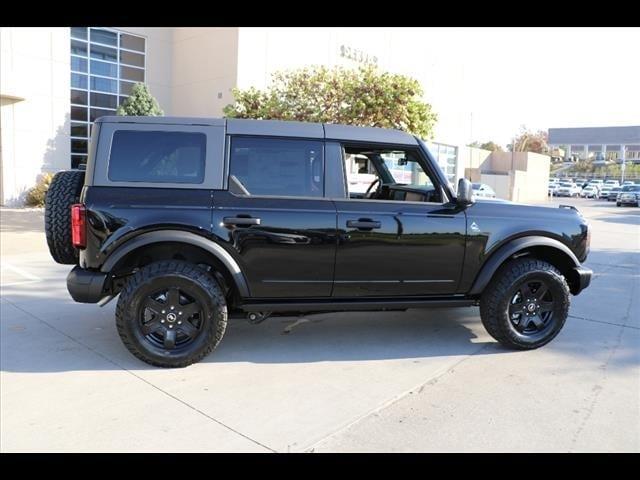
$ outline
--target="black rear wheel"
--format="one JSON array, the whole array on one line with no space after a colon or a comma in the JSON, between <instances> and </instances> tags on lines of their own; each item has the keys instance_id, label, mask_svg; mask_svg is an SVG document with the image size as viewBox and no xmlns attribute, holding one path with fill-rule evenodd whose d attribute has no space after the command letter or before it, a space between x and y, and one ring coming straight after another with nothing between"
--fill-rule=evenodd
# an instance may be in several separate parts
<instances>
[{"instance_id":1,"label":"black rear wheel","mask_svg":"<svg viewBox=\"0 0 640 480\"><path fill-rule=\"evenodd\" d=\"M560 332L567 318L570 301L570 291L565 279L559 271L549 263L531 258L522 258L511 262L500 269L494 277L481 298L480 311L483 323L489 334L505 346L518 349L530 349L537 348L549 342Z\"/></svg>"},{"instance_id":2,"label":"black rear wheel","mask_svg":"<svg viewBox=\"0 0 640 480\"><path fill-rule=\"evenodd\" d=\"M180 261L162 261L145 266L129 279L119 299L116 311L116 324L123 343L135 356L152 365L164 367L182 367L197 362L213 350L220 342L226 329L227 311L224 295L216 280L207 272L195 265Z\"/></svg>"}]
</instances>

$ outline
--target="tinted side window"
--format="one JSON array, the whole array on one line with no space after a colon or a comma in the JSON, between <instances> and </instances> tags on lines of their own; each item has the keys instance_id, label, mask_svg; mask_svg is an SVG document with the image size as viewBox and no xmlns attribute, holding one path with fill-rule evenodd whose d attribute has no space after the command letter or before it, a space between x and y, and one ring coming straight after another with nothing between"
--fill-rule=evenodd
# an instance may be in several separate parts
<instances>
[{"instance_id":1,"label":"tinted side window","mask_svg":"<svg viewBox=\"0 0 640 480\"><path fill-rule=\"evenodd\" d=\"M288 196L323 197L324 158L322 142L318 141L265 138L235 137L231 143L230 166L230 185L237 187L231 191L252 195Z\"/></svg>"},{"instance_id":2,"label":"tinted side window","mask_svg":"<svg viewBox=\"0 0 640 480\"><path fill-rule=\"evenodd\" d=\"M158 131L145 131L119 130L114 133L111 148L108 170L108 176L111 181L162 183L183 183L196 184L203 183L204 179L206 146L206 135L201 133Z\"/></svg>"}]
</instances>

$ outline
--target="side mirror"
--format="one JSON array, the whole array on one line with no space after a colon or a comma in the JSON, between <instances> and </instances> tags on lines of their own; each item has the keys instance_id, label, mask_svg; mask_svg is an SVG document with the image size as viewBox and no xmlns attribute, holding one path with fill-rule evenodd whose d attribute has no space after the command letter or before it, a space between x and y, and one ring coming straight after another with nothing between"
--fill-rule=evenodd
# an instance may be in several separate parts
<instances>
[{"instance_id":1,"label":"side mirror","mask_svg":"<svg viewBox=\"0 0 640 480\"><path fill-rule=\"evenodd\" d=\"M461 205L470 205L474 203L472 185L470 181L464 178L461 178L458 183L457 196L457 203Z\"/></svg>"}]
</instances>

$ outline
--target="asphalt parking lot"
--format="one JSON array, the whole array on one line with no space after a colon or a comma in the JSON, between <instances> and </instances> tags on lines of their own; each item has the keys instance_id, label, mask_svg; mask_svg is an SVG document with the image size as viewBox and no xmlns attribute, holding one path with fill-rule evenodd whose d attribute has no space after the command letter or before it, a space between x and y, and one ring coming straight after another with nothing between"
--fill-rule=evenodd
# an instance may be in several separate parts
<instances>
[{"instance_id":1,"label":"asphalt parking lot","mask_svg":"<svg viewBox=\"0 0 640 480\"><path fill-rule=\"evenodd\" d=\"M0 451L109 452L184 451L313 452L534 451L640 451L640 208L615 206L612 202L578 199L554 199L547 204L574 203L593 225L592 251L586 264L596 272L591 287L573 299L569 320L555 341L536 351L516 352L503 349L484 332L477 308L379 313L325 314L299 318L274 318L255 326L241 320L231 322L219 349L200 363L181 370L151 368L130 355L121 343L114 326L114 301L103 308L73 303L66 290L65 279L70 267L54 264L45 248L42 211L1 209Z\"/></svg>"}]
</instances>

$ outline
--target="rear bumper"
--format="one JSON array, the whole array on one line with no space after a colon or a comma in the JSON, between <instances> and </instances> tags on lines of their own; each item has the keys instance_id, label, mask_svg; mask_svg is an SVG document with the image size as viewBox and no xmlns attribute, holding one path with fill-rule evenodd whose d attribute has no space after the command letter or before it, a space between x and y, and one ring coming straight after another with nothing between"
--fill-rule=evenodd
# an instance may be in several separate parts
<instances>
[{"instance_id":1,"label":"rear bumper","mask_svg":"<svg viewBox=\"0 0 640 480\"><path fill-rule=\"evenodd\" d=\"M96 303L106 296L104 289L107 277L107 273L96 272L80 268L79 266L75 266L69 273L67 277L67 288L74 301L81 303Z\"/></svg>"},{"instance_id":2,"label":"rear bumper","mask_svg":"<svg viewBox=\"0 0 640 480\"><path fill-rule=\"evenodd\" d=\"M572 293L577 296L581 291L585 289L590 285L593 272L592 270L581 266L574 268L575 282L574 287Z\"/></svg>"}]
</instances>

